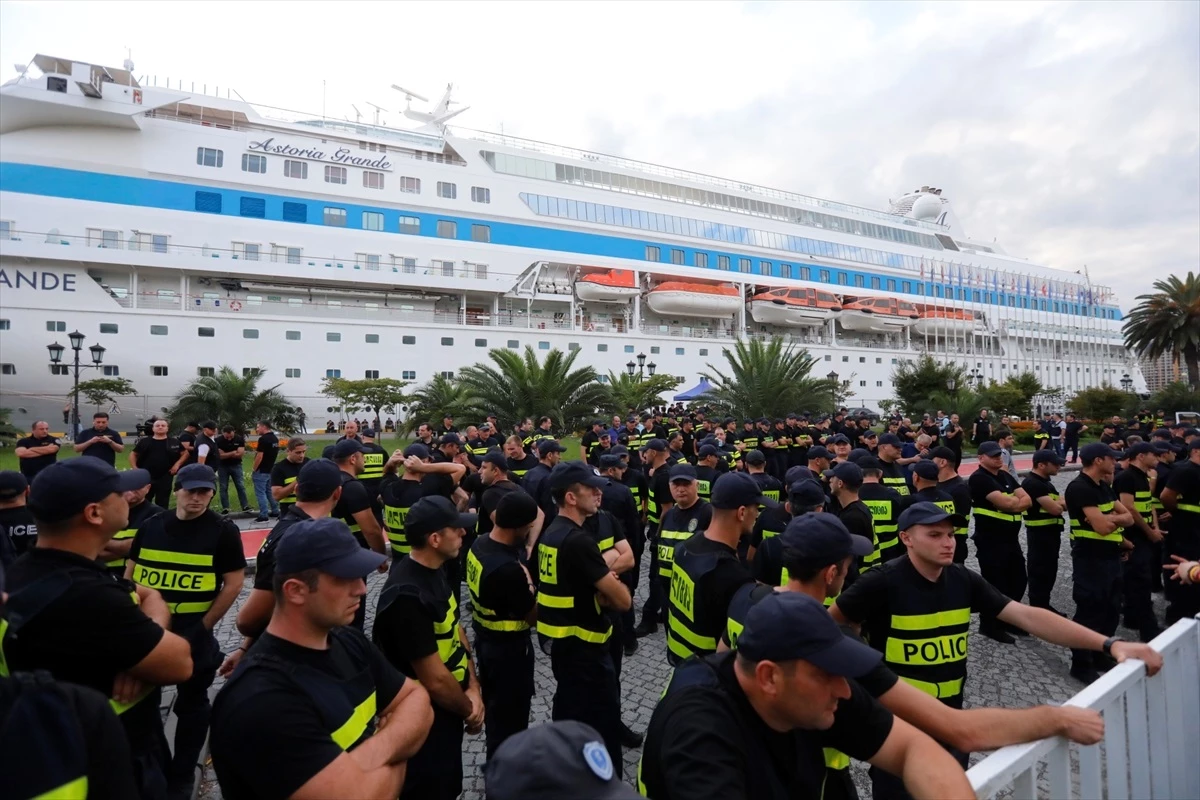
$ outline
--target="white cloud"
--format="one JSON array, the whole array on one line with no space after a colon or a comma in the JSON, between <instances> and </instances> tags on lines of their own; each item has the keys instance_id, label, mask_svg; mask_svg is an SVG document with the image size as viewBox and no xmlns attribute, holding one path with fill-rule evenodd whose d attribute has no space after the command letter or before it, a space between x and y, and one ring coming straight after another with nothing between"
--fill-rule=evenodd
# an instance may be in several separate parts
<instances>
[{"instance_id":1,"label":"white cloud","mask_svg":"<svg viewBox=\"0 0 1200 800\"><path fill-rule=\"evenodd\" d=\"M397 123L404 98L387 88L395 82L433 97L451 80L470 109L461 119L467 126L604 151L874 207L919 184L941 185L973 238L1001 241L1010 252L1072 272L1087 263L1094 280L1115 286L1125 306L1156 277L1195 268L1200 259L1200 9L1196 3L753 3L238 3L0 3L0 65L26 61L36 52L117 65L131 46L138 73L235 89L252 101L319 113L324 89L326 113L339 117L371 100L389 109L388 120Z\"/></svg>"}]
</instances>

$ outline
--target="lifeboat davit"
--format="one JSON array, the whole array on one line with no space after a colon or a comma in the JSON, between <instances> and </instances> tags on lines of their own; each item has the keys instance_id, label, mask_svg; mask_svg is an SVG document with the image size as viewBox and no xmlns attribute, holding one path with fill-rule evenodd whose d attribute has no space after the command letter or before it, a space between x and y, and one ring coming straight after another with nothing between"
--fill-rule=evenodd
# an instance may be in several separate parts
<instances>
[{"instance_id":1,"label":"lifeboat davit","mask_svg":"<svg viewBox=\"0 0 1200 800\"><path fill-rule=\"evenodd\" d=\"M668 281L658 285L647 294L646 302L650 309L659 314L670 315L709 317L727 316L737 312L742 301L739 290L729 286L672 281Z\"/></svg>"},{"instance_id":2,"label":"lifeboat davit","mask_svg":"<svg viewBox=\"0 0 1200 800\"><path fill-rule=\"evenodd\" d=\"M838 319L845 330L875 333L896 333L910 327L918 320L919 314L915 304L893 298L864 298L844 304Z\"/></svg>"},{"instance_id":3,"label":"lifeboat davit","mask_svg":"<svg viewBox=\"0 0 1200 800\"><path fill-rule=\"evenodd\" d=\"M930 308L920 312L918 320L913 324L912 329L915 334L925 336L973 334L980 330L980 322L972 311L956 309L934 309Z\"/></svg>"},{"instance_id":4,"label":"lifeboat davit","mask_svg":"<svg viewBox=\"0 0 1200 800\"><path fill-rule=\"evenodd\" d=\"M820 326L833 316L841 311L842 306L836 295L814 289L781 288L758 293L753 296L749 303L750 313L755 322L766 324L807 327Z\"/></svg>"},{"instance_id":5,"label":"lifeboat davit","mask_svg":"<svg viewBox=\"0 0 1200 800\"><path fill-rule=\"evenodd\" d=\"M585 275L576 280L574 287L578 298L583 301L596 302L625 302L640 292L636 282L635 274L629 270L610 270L605 272Z\"/></svg>"}]
</instances>

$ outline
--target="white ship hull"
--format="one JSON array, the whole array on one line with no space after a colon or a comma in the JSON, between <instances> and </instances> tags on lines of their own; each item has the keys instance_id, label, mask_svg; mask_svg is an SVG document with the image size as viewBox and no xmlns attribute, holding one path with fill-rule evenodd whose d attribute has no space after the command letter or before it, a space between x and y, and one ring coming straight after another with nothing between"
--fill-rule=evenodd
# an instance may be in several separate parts
<instances>
[{"instance_id":1,"label":"white ship hull","mask_svg":"<svg viewBox=\"0 0 1200 800\"><path fill-rule=\"evenodd\" d=\"M779 303L769 300L753 300L748 304L753 320L758 323L800 327L814 327L824 325L839 312L827 309L804 307Z\"/></svg>"}]
</instances>

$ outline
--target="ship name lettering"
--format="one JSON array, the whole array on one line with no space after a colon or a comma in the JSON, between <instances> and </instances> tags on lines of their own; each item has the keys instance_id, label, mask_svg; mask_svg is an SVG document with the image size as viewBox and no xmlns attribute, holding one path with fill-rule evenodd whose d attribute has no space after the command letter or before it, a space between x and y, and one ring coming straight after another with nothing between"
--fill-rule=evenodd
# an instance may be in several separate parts
<instances>
[{"instance_id":1,"label":"ship name lettering","mask_svg":"<svg viewBox=\"0 0 1200 800\"><path fill-rule=\"evenodd\" d=\"M309 148L299 147L286 143L277 143L273 137L260 141L252 141L247 145L248 150L312 160L329 162L382 170L391 170L393 165L385 157L375 158L363 157L352 155L352 149L342 147L330 154L318 148Z\"/></svg>"},{"instance_id":2,"label":"ship name lettering","mask_svg":"<svg viewBox=\"0 0 1200 800\"><path fill-rule=\"evenodd\" d=\"M75 292L76 275L73 273L59 274L51 272L0 269L0 287L11 289L20 289L25 287L38 291L54 291Z\"/></svg>"}]
</instances>

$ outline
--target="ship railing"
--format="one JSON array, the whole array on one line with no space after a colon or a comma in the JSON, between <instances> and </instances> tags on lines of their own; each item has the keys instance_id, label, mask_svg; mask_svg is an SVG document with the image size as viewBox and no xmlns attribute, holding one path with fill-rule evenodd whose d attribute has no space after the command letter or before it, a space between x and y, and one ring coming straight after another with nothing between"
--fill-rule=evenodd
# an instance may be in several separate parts
<instances>
[{"instance_id":1,"label":"ship railing","mask_svg":"<svg viewBox=\"0 0 1200 800\"><path fill-rule=\"evenodd\" d=\"M978 798L1006 797L1092 800L1096 798L1200 798L1200 760L1197 756L1197 742L1200 737L1200 617L1178 621L1149 644L1163 656L1164 667L1151 678L1140 660L1121 663L1067 701L1068 705L1098 710L1105 720L1104 740L1096 745L1078 746L1059 736L999 749L973 767L967 773Z\"/></svg>"}]
</instances>

